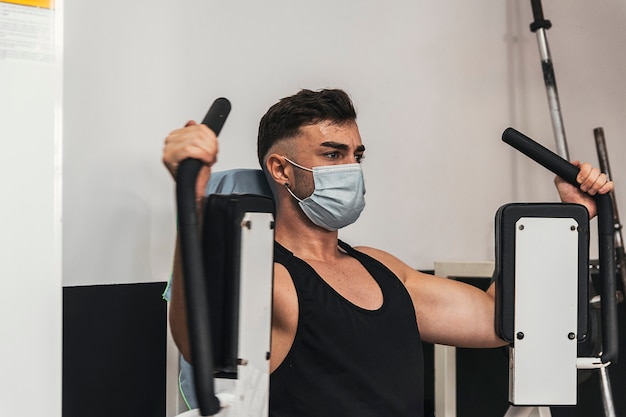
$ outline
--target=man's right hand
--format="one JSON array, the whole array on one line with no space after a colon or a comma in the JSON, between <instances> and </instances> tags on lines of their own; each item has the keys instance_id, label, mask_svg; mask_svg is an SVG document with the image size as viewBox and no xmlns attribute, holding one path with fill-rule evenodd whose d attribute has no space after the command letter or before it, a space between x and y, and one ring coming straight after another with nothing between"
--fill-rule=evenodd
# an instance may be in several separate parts
<instances>
[{"instance_id":1,"label":"man's right hand","mask_svg":"<svg viewBox=\"0 0 626 417\"><path fill-rule=\"evenodd\" d=\"M188 158L193 158L202 161L204 165L198 174L196 185L196 199L199 200L204 197L206 186L210 177L211 169L212 165L217 161L218 147L217 137L213 131L203 124L198 124L194 121L188 121L184 128L177 129L171 132L165 140L162 159L163 162L172 176L175 180L178 168L181 162Z\"/></svg>"}]
</instances>

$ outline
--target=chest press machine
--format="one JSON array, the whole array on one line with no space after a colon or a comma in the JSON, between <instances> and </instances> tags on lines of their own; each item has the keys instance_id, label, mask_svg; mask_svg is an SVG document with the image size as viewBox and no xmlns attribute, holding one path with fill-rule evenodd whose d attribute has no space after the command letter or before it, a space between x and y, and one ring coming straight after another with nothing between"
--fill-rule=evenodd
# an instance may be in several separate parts
<instances>
[{"instance_id":1,"label":"chest press machine","mask_svg":"<svg viewBox=\"0 0 626 417\"><path fill-rule=\"evenodd\" d=\"M613 208L610 195L600 195L595 198L598 209L602 323L602 353L597 357L577 358L577 344L586 339L588 314L589 219L585 207L571 204L527 203L507 204L499 209L496 216L496 333L510 344L509 402L513 405L504 417L527 417L537 409L540 417L550 416L549 405L576 405L577 369L602 369L617 360L617 314L615 298L615 278ZM180 164L177 180L178 219L191 350L194 366L194 382L199 408L183 413L179 417L209 416L236 417L260 417L268 415L269 393L269 367L273 262L273 201L267 196L247 194L211 194L205 206L202 228L196 214L195 183L201 162L189 158ZM514 129L508 128L503 134L503 140L570 183L577 185L576 178L579 169ZM203 122L218 135L230 110L230 102L222 98L214 102Z\"/></svg>"},{"instance_id":2,"label":"chest press machine","mask_svg":"<svg viewBox=\"0 0 626 417\"><path fill-rule=\"evenodd\" d=\"M496 333L509 344L509 402L513 405L504 417L530 416L536 409L540 417L550 416L549 405L575 405L577 398L577 369L601 369L617 361L618 347L613 210L612 197L608 194L595 196L598 214L598 239L601 291L601 315L602 353L597 357L578 357L576 344L586 340L588 328L589 219L587 210L583 206L570 204L529 203L509 204L500 208L496 215ZM575 186L579 169L565 160L514 129L508 127L501 136L504 141Z\"/></svg>"}]
</instances>

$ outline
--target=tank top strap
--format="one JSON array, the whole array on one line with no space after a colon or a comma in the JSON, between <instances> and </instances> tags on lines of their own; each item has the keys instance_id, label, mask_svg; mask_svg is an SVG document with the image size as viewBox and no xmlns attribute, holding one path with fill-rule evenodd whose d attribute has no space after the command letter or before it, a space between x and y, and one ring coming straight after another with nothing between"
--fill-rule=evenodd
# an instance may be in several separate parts
<instances>
[{"instance_id":1,"label":"tank top strap","mask_svg":"<svg viewBox=\"0 0 626 417\"><path fill-rule=\"evenodd\" d=\"M293 258L293 253L286 249L286 248L276 241L274 241L274 261L286 267L287 267Z\"/></svg>"},{"instance_id":2,"label":"tank top strap","mask_svg":"<svg viewBox=\"0 0 626 417\"><path fill-rule=\"evenodd\" d=\"M284 266L289 273L292 281L299 295L308 296L313 292L320 290L319 283L323 281L322 279L312 267L307 263L293 254L293 253L277 242L275 242L274 251L274 261Z\"/></svg>"},{"instance_id":3,"label":"tank top strap","mask_svg":"<svg viewBox=\"0 0 626 417\"><path fill-rule=\"evenodd\" d=\"M355 249L348 244L340 240L339 241L339 247L343 249L346 253L359 261L370 272L372 276L377 282L385 294L387 288L390 286L396 287L400 282L396 275L386 266L376 259L366 254Z\"/></svg>"}]
</instances>

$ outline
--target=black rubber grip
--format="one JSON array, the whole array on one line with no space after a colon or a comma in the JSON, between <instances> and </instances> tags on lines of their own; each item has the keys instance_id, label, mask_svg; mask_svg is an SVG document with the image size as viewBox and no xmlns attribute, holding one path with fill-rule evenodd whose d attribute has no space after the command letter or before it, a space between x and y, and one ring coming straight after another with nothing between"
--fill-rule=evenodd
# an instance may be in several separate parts
<instances>
[{"instance_id":1,"label":"black rubber grip","mask_svg":"<svg viewBox=\"0 0 626 417\"><path fill-rule=\"evenodd\" d=\"M502 140L554 173L573 185L580 187L576 179L580 169L553 152L538 143L516 130L509 127L502 133Z\"/></svg>"},{"instance_id":2,"label":"black rubber grip","mask_svg":"<svg viewBox=\"0 0 626 417\"><path fill-rule=\"evenodd\" d=\"M215 134L215 135L219 135L229 113L231 109L231 104L229 100L223 97L215 100L205 116L202 123L211 129Z\"/></svg>"}]
</instances>

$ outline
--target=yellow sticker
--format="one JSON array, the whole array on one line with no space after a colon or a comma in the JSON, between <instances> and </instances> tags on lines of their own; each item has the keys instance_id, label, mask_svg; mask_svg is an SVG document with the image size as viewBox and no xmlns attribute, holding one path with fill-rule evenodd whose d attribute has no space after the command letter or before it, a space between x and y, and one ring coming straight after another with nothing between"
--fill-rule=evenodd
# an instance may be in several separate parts
<instances>
[{"instance_id":1,"label":"yellow sticker","mask_svg":"<svg viewBox=\"0 0 626 417\"><path fill-rule=\"evenodd\" d=\"M37 7L50 9L54 9L54 0L0 0L0 2L9 3L27 6Z\"/></svg>"}]
</instances>

